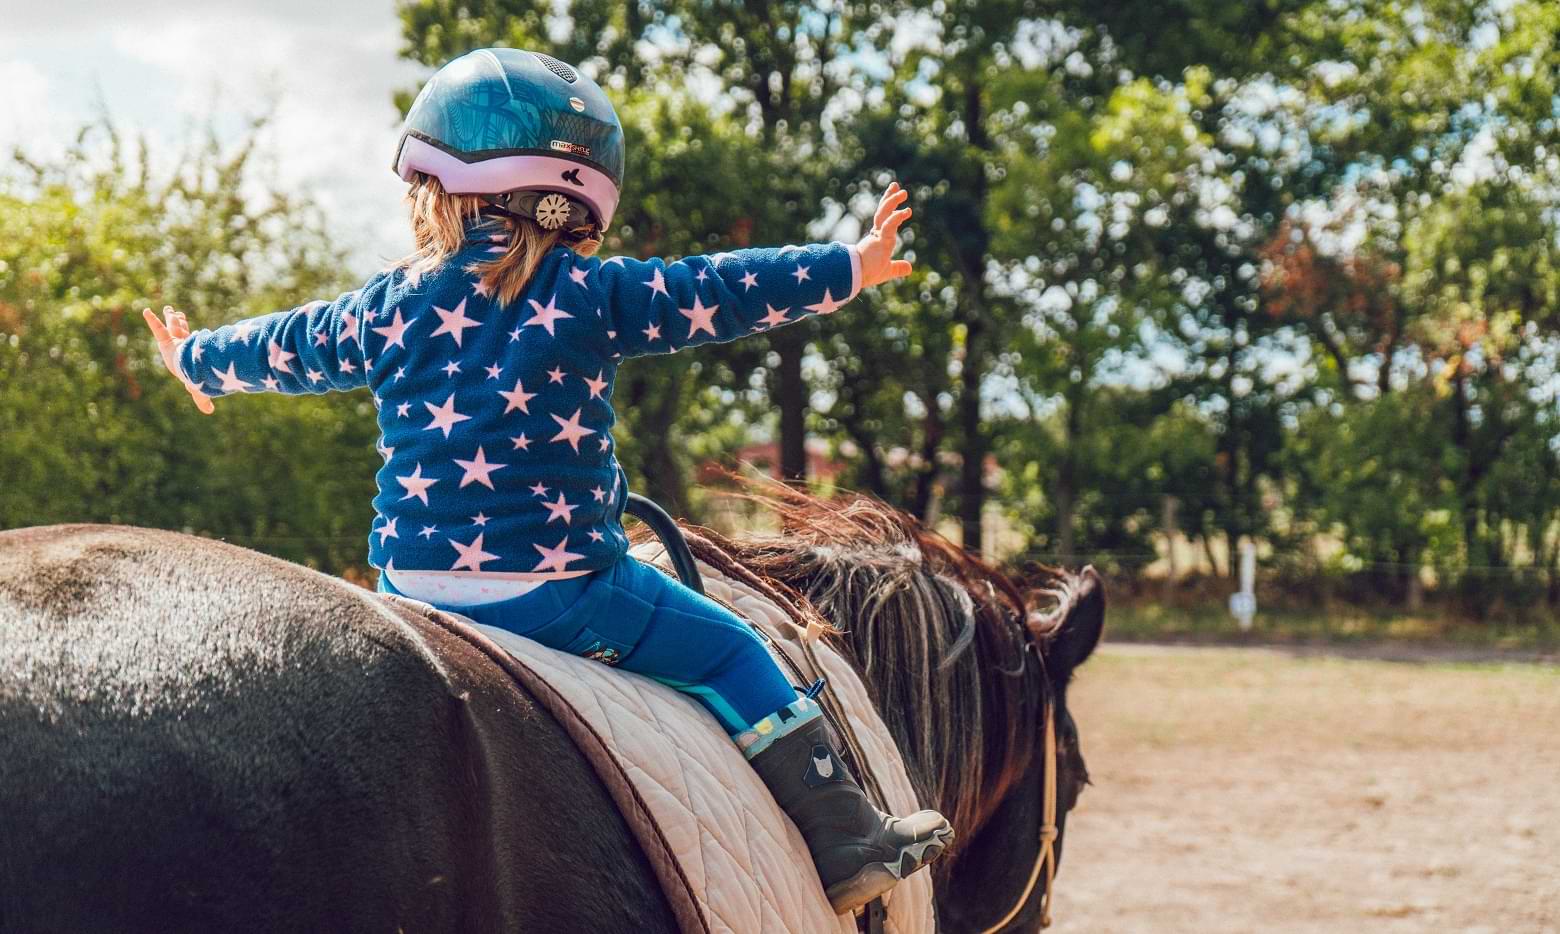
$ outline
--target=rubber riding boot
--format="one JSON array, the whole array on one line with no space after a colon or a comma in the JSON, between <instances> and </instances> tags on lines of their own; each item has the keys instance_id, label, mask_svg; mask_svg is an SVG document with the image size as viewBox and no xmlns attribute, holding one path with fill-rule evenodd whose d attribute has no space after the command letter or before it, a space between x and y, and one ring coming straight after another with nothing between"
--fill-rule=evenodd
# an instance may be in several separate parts
<instances>
[{"instance_id":1,"label":"rubber riding boot","mask_svg":"<svg viewBox=\"0 0 1560 934\"><path fill-rule=\"evenodd\" d=\"M836 749L825 719L813 710L813 716L768 742L749 762L802 833L833 908L841 915L855 910L897 885L903 878L933 862L953 841L955 831L939 812L925 809L902 819L879 812L847 770Z\"/></svg>"}]
</instances>

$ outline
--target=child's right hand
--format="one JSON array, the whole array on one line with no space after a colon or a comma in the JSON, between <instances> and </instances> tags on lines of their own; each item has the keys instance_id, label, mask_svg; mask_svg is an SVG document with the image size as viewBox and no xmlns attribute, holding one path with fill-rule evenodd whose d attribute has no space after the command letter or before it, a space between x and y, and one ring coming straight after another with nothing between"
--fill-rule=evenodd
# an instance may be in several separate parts
<instances>
[{"instance_id":1,"label":"child's right hand","mask_svg":"<svg viewBox=\"0 0 1560 934\"><path fill-rule=\"evenodd\" d=\"M908 199L908 193L894 181L885 192L876 210L873 228L859 242L856 248L861 260L862 287L866 288L909 275L912 270L911 261L892 259L897 243L897 231L901 224L911 216L910 208L896 209Z\"/></svg>"},{"instance_id":2,"label":"child's right hand","mask_svg":"<svg viewBox=\"0 0 1560 934\"><path fill-rule=\"evenodd\" d=\"M164 316L167 321L161 320L148 308L143 310L143 317L147 322L156 340L161 357L166 367L187 389L199 410L204 414L211 414L214 410L212 400L186 379L180 368L178 360L179 346L191 333L184 315L176 311L170 306L164 306Z\"/></svg>"}]
</instances>

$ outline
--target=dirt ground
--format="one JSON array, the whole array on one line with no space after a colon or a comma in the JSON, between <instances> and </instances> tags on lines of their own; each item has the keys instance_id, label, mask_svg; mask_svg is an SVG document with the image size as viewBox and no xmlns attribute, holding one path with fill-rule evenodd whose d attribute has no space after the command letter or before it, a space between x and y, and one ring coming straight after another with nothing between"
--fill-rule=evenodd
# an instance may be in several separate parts
<instances>
[{"instance_id":1,"label":"dirt ground","mask_svg":"<svg viewBox=\"0 0 1560 934\"><path fill-rule=\"evenodd\" d=\"M1105 645L1081 671L1070 698L1093 781L1069 821L1053 910L1056 932L1560 932L1560 667L1531 664L1428 664L1348 659L1245 649Z\"/></svg>"}]
</instances>

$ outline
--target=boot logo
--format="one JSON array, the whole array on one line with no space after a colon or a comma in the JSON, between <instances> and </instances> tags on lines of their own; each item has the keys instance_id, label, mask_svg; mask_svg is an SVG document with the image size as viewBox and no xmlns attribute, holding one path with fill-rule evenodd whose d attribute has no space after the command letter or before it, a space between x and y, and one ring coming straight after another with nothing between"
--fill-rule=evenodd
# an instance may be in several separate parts
<instances>
[{"instance_id":1,"label":"boot logo","mask_svg":"<svg viewBox=\"0 0 1560 934\"><path fill-rule=\"evenodd\" d=\"M805 783L810 787L815 787L830 783L847 780L843 765L828 746L817 743L812 749L809 767L804 777Z\"/></svg>"},{"instance_id":2,"label":"boot logo","mask_svg":"<svg viewBox=\"0 0 1560 934\"><path fill-rule=\"evenodd\" d=\"M827 779L833 777L834 769L832 758L826 756L821 759L815 757L813 763L813 767L820 778Z\"/></svg>"}]
</instances>

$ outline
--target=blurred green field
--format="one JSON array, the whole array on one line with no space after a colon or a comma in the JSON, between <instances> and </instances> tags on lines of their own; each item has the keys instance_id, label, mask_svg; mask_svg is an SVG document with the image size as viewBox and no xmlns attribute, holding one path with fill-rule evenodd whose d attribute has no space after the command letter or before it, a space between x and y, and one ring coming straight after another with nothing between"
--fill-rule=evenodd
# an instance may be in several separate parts
<instances>
[{"instance_id":1,"label":"blurred green field","mask_svg":"<svg viewBox=\"0 0 1560 934\"><path fill-rule=\"evenodd\" d=\"M1261 610L1250 632L1241 632L1227 610L1222 606L1182 607L1148 604L1112 605L1107 622L1107 638L1128 642L1183 642L1244 645L1294 644L1360 646L1389 642L1406 646L1441 646L1446 648L1560 655L1560 619L1537 619L1527 622L1473 623L1432 614L1339 608L1326 611L1310 609L1281 609Z\"/></svg>"}]
</instances>

